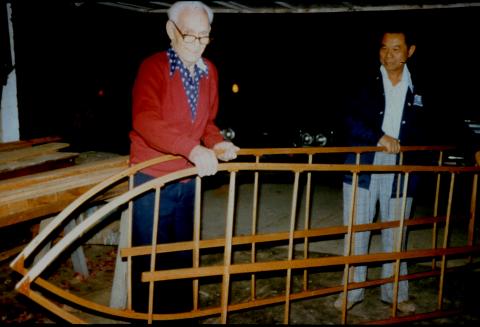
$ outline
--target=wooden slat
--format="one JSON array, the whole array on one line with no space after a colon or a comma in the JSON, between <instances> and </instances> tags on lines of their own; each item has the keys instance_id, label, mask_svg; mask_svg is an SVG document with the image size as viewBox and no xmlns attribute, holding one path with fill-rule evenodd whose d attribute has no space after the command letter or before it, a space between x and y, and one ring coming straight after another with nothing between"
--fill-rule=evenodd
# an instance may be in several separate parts
<instances>
[{"instance_id":1,"label":"wooden slat","mask_svg":"<svg viewBox=\"0 0 480 327\"><path fill-rule=\"evenodd\" d=\"M123 168L112 168L105 171L101 171L96 173L87 173L69 177L63 180L54 180L48 185L40 184L33 187L5 192L0 192L0 227L2 227L41 217L58 213L78 197L89 190L93 186L113 175L123 170ZM107 199L127 191L127 181L111 189L98 199Z\"/></svg>"},{"instance_id":2,"label":"wooden slat","mask_svg":"<svg viewBox=\"0 0 480 327\"><path fill-rule=\"evenodd\" d=\"M18 160L32 157L44 154L55 152L61 149L71 146L67 143L48 143L40 145L8 151L4 151L0 152L0 164L6 163Z\"/></svg>"},{"instance_id":3,"label":"wooden slat","mask_svg":"<svg viewBox=\"0 0 480 327\"><path fill-rule=\"evenodd\" d=\"M384 147L368 146L363 146L361 147L320 147L298 148L243 148L236 154L241 155L253 155L258 156L267 155L286 154L290 155L295 154L323 154L356 153L383 151ZM442 151L454 149L452 146L402 146L401 151L409 152L412 151Z\"/></svg>"},{"instance_id":4,"label":"wooden slat","mask_svg":"<svg viewBox=\"0 0 480 327\"><path fill-rule=\"evenodd\" d=\"M262 243L284 241L288 239L288 232L278 232L274 233L245 235L243 236L236 236L232 238L232 245L246 245L254 243ZM340 235L348 232L348 226L335 226L331 227L325 227L306 230L296 230L293 235L295 239ZM353 225L351 228L352 232L374 231L389 228L394 228L399 226L399 221L390 221L388 222L379 222L368 224ZM191 250L193 248L192 241L184 241L186 242L164 243L157 246L156 253L165 253L175 251ZM445 222L445 217L419 217L405 221L405 226L419 226ZM151 246L146 244L145 246L127 247L123 247L120 251L121 257L128 257L149 254ZM206 249L220 247L224 247L225 243L225 239L205 239L198 242L199 249Z\"/></svg>"},{"instance_id":5,"label":"wooden slat","mask_svg":"<svg viewBox=\"0 0 480 327\"><path fill-rule=\"evenodd\" d=\"M126 169L128 166L128 156L120 156L112 158L87 163L73 166L71 167L25 176L0 181L0 198L3 191L9 191L16 189L28 187L37 184L41 184L49 181L66 178L66 177L92 173L100 170L104 170L112 168L117 168Z\"/></svg>"},{"instance_id":6,"label":"wooden slat","mask_svg":"<svg viewBox=\"0 0 480 327\"><path fill-rule=\"evenodd\" d=\"M38 145L47 143L58 142L59 142L63 139L59 136L48 136L46 137L36 138L28 140L26 141L29 143L33 145Z\"/></svg>"},{"instance_id":7,"label":"wooden slat","mask_svg":"<svg viewBox=\"0 0 480 327\"><path fill-rule=\"evenodd\" d=\"M102 169L101 168L93 172L88 172L70 176L67 176L60 179L54 179L38 184L34 184L29 186L16 189L5 190L0 193L0 206L7 205L19 200L31 199L35 197L47 196L71 189L78 186L89 185L112 175L122 170L121 166L112 168Z\"/></svg>"},{"instance_id":8,"label":"wooden slat","mask_svg":"<svg viewBox=\"0 0 480 327\"><path fill-rule=\"evenodd\" d=\"M119 157L107 159L61 169L0 181L0 227L6 226L37 218L55 214L61 211L69 204L92 187L113 175L128 168L128 155ZM127 181L108 191L97 200L107 199L127 191Z\"/></svg>"},{"instance_id":9,"label":"wooden slat","mask_svg":"<svg viewBox=\"0 0 480 327\"><path fill-rule=\"evenodd\" d=\"M78 187L62 192L56 194L52 197L52 201L44 202L38 199L33 199L26 203L24 207L19 209L20 205L17 206L16 210L11 210L0 214L0 228L11 225L16 224L34 219L54 215L62 210L78 197L89 190L94 184L84 186ZM119 185L102 196L97 199L99 200L105 200L124 193L129 188L126 182Z\"/></svg>"},{"instance_id":10,"label":"wooden slat","mask_svg":"<svg viewBox=\"0 0 480 327\"><path fill-rule=\"evenodd\" d=\"M3 151L7 151L29 147L36 145L47 143L55 142L59 142L62 138L58 136L48 136L50 137L45 137L32 139L28 140L22 140L10 142L0 143L0 152Z\"/></svg>"},{"instance_id":11,"label":"wooden slat","mask_svg":"<svg viewBox=\"0 0 480 327\"><path fill-rule=\"evenodd\" d=\"M26 158L6 163L0 164L0 180L8 179L28 175L46 171L68 167L75 164L74 159L79 155L78 153L64 152L53 152L55 153L43 154L30 158Z\"/></svg>"},{"instance_id":12,"label":"wooden slat","mask_svg":"<svg viewBox=\"0 0 480 327\"><path fill-rule=\"evenodd\" d=\"M399 259L403 260L412 259L420 259L443 255L474 254L480 252L480 246L461 246L457 247L432 249L424 249L412 250L401 252L387 252L359 255L345 256L341 255L325 257L304 259L280 260L264 262L232 264L228 266L206 266L198 268L186 268L162 270L142 272L141 279L142 282L160 281L213 276L221 276L226 268L230 274L242 274L254 272L254 273L292 269L299 269L332 266L338 266L346 263L351 264L357 264L385 262L394 259Z\"/></svg>"}]
</instances>

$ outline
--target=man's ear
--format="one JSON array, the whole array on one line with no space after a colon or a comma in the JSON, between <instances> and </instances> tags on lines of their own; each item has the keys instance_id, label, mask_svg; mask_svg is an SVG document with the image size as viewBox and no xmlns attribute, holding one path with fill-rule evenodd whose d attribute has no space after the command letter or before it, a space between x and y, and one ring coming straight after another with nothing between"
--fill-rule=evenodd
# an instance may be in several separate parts
<instances>
[{"instance_id":1,"label":"man's ear","mask_svg":"<svg viewBox=\"0 0 480 327\"><path fill-rule=\"evenodd\" d=\"M416 49L416 46L415 45L411 45L409 48L408 53L408 58L410 58L414 53Z\"/></svg>"},{"instance_id":2,"label":"man's ear","mask_svg":"<svg viewBox=\"0 0 480 327\"><path fill-rule=\"evenodd\" d=\"M173 22L169 20L168 20L166 24L166 31L171 41L173 41L175 38L175 30L174 32L175 27L173 26Z\"/></svg>"}]
</instances>

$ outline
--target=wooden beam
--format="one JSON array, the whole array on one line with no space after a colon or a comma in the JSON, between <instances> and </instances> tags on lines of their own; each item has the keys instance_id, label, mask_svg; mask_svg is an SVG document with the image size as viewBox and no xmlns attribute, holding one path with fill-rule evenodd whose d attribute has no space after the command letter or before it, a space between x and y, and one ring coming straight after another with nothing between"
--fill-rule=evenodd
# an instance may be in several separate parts
<instances>
[{"instance_id":1,"label":"wooden beam","mask_svg":"<svg viewBox=\"0 0 480 327\"><path fill-rule=\"evenodd\" d=\"M82 164L58 170L45 172L17 178L0 181L0 194L5 191L10 191L16 189L24 188L38 184L42 184L49 181L66 178L70 176L76 176L84 174L88 174L99 170L100 169L105 170L111 168L128 168L128 156L119 156L111 158Z\"/></svg>"},{"instance_id":2,"label":"wooden beam","mask_svg":"<svg viewBox=\"0 0 480 327\"><path fill-rule=\"evenodd\" d=\"M54 142L59 142L61 139L61 137L55 136L48 136L50 137L45 137L32 139L28 140L23 140L10 142L0 143L0 151L8 151L27 147L31 147L35 145Z\"/></svg>"},{"instance_id":3,"label":"wooden beam","mask_svg":"<svg viewBox=\"0 0 480 327\"><path fill-rule=\"evenodd\" d=\"M0 228L11 225L20 223L34 219L50 216L61 211L79 196L86 192L100 181L94 183L55 194L52 198L57 198L57 200L50 201L42 204L43 199L34 199L30 202L22 202L16 203L16 208L12 209L9 211L0 213ZM105 200L123 193L128 189L127 183L124 183L111 190L103 196L98 198L97 201ZM24 209L19 208L19 203L25 205ZM108 178L109 176L104 177Z\"/></svg>"},{"instance_id":4,"label":"wooden beam","mask_svg":"<svg viewBox=\"0 0 480 327\"><path fill-rule=\"evenodd\" d=\"M120 157L116 159L103 160L85 164L51 171L44 173L25 176L0 182L0 227L6 226L55 214L62 210L79 196L95 185L128 167L128 161L126 157ZM104 200L125 192L128 188L125 182L112 188L96 200Z\"/></svg>"},{"instance_id":5,"label":"wooden beam","mask_svg":"<svg viewBox=\"0 0 480 327\"><path fill-rule=\"evenodd\" d=\"M68 143L57 143L53 143L41 144L41 145L12 150L10 151L4 151L0 152L0 164L7 163L22 159L34 157L39 155L51 153L70 146Z\"/></svg>"},{"instance_id":6,"label":"wooden beam","mask_svg":"<svg viewBox=\"0 0 480 327\"><path fill-rule=\"evenodd\" d=\"M0 164L0 180L9 179L22 176L29 175L41 172L63 168L71 166L75 164L75 158L79 155L78 153L62 152L53 152L55 153L44 154L30 158L26 158L6 163Z\"/></svg>"}]
</instances>

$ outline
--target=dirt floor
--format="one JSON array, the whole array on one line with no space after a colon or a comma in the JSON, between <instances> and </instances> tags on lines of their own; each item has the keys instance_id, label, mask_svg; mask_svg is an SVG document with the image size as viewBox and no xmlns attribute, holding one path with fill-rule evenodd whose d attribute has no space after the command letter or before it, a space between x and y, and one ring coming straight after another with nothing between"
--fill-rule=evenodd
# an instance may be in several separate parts
<instances>
[{"instance_id":1,"label":"dirt floor","mask_svg":"<svg viewBox=\"0 0 480 327\"><path fill-rule=\"evenodd\" d=\"M112 283L117 249L115 245L86 244L84 248L90 275L87 279L72 271L71 259L67 258L47 277L52 283L75 294L108 306ZM480 293L480 269L446 275L443 308L462 309L461 315L426 320L410 324L467 324L478 325L480 321L480 309L476 295ZM20 280L20 275L12 271L8 265L13 258L0 261L0 322L4 324L21 323L61 323L60 319L14 290L15 284ZM259 233L283 230L288 230L291 200L291 184L275 183L265 183L260 191L262 199L259 204ZM332 306L338 294L291 302L289 324L341 324L341 313ZM339 223L341 208L341 190L335 180L315 185L313 197L319 201L312 203L312 211L317 213L311 225L334 226ZM226 208L226 196L228 188L220 181L207 187L206 194L208 207L203 208L203 215L207 218L203 221L202 238L217 237L225 232L225 225L218 220L219 215L224 215ZM379 300L379 287L371 287L366 290L365 300L349 310L347 324L354 324L387 318L390 312L390 307ZM233 312L228 315L228 324L283 324L285 307L281 304L239 312ZM436 308L438 300L438 277L410 281L409 288L410 298L416 304L418 313L431 311ZM280 295L286 290L285 273L257 273L257 298ZM251 210L251 185L244 183L239 186L237 202L245 205L238 205L235 229L235 235L249 233L248 221ZM310 270L308 276L308 289L316 289L340 284L343 271L342 267ZM212 278L200 283L200 308L219 304L220 298L219 280ZM27 241L31 236L31 225L0 230L0 238L8 241L1 244L2 249ZM311 244L311 257L318 257L341 254L343 240L337 239ZM240 303L250 298L250 278L233 278L230 294L233 303ZM284 260L287 256L287 249L283 246L258 248L257 261ZM422 247L425 242L431 242L430 238L421 231L412 231L408 247ZM113 323L111 320L83 313L72 307L64 305L66 309L92 323ZM212 265L223 261L223 253L211 252L202 256L202 265ZM292 293L302 288L303 271L293 271ZM409 272L420 272L429 269L430 262L411 262L409 266ZM250 251L239 250L234 253L234 262L249 262ZM200 324L216 324L220 322L218 315L198 320ZM379 277L380 266L370 266L369 277ZM462 236L452 231L452 242L462 242ZM373 249L378 241L378 235L374 235L372 241ZM300 209L297 216L302 217L304 211ZM418 208L416 213L421 214L424 209ZM300 219L297 228L302 228ZM14 241L10 235L15 235Z\"/></svg>"},{"instance_id":2,"label":"dirt floor","mask_svg":"<svg viewBox=\"0 0 480 327\"><path fill-rule=\"evenodd\" d=\"M88 245L83 248L88 258L88 264L91 274L87 280L72 272L70 260L48 279L53 283L75 294L107 305L111 289L116 251L116 246ZM0 300L0 319L3 324L18 323L58 323L62 321L13 289L20 276L9 269L5 260L0 267L0 288L2 296ZM474 295L480 291L479 283L480 271L460 274L450 277L446 285L444 307L463 308L462 314L454 316L421 321L412 324L472 324L479 325L480 315ZM291 302L290 324L341 324L340 313L332 305L338 295L332 295L311 299ZM366 300L350 309L347 324L354 324L387 317L390 311L388 306L380 301L378 287L366 289ZM284 304L246 311L230 313L228 317L228 324L283 324ZM417 312L431 311L436 306L438 281L437 277L410 282L410 298L417 306ZM258 274L257 279L257 297L261 298L285 292L285 273L280 274ZM337 284L341 279L342 271L338 269L333 271L312 270L309 275L309 288L313 289ZM211 280L200 285L200 306L219 305L220 286L217 281ZM231 295L234 303L239 303L248 299L250 295L249 279L237 279L232 284ZM277 248L259 251L258 260L285 259L286 249ZM64 304L65 308L92 323L111 323L115 321L88 315ZM203 260L206 265L220 263L223 259L222 253L207 255ZM293 273L293 293L302 287L303 272ZM251 259L248 252L238 252L235 257L236 262L245 262ZM219 324L219 317L214 316L199 320L201 324ZM425 265L410 265L410 272L425 270ZM377 266L369 269L369 276L376 276L380 270Z\"/></svg>"}]
</instances>

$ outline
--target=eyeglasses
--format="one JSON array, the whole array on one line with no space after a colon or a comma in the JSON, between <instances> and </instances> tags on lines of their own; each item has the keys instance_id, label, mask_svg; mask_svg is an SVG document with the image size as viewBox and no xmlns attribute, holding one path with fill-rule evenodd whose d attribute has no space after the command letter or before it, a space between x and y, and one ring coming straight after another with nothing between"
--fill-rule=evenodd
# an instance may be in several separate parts
<instances>
[{"instance_id":1,"label":"eyeglasses","mask_svg":"<svg viewBox=\"0 0 480 327\"><path fill-rule=\"evenodd\" d=\"M208 36L202 36L198 37L193 35L185 34L179 29L175 22L171 20L171 21L179 33L182 37L183 41L186 43L192 43L196 40L198 39L199 43L203 45L206 45L210 43L211 42L211 38Z\"/></svg>"}]
</instances>

